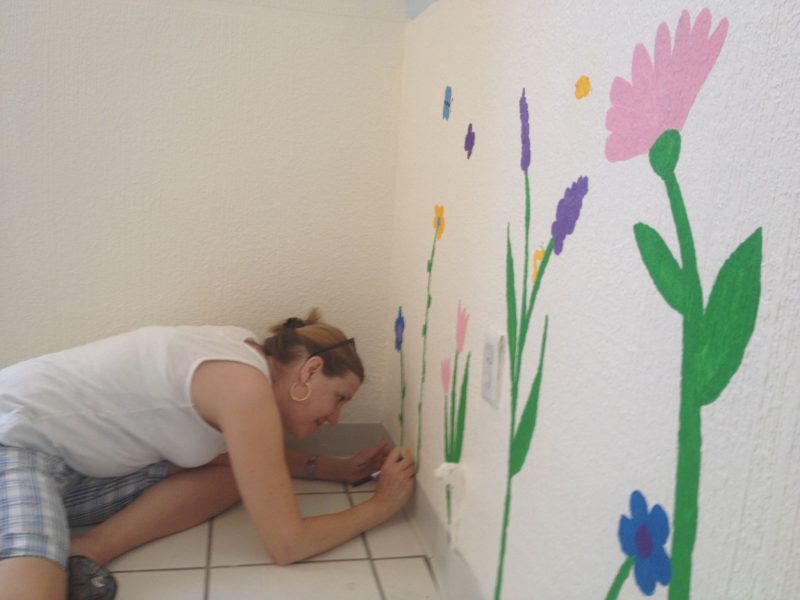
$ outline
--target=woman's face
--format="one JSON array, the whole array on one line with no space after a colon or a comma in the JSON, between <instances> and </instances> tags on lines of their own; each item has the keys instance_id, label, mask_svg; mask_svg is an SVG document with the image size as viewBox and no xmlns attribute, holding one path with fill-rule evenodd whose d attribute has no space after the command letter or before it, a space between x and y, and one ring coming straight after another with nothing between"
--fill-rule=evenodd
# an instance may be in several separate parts
<instances>
[{"instance_id":1,"label":"woman's face","mask_svg":"<svg viewBox=\"0 0 800 600\"><path fill-rule=\"evenodd\" d=\"M342 408L355 394L360 386L360 381L354 373L348 371L344 376L329 377L322 372L322 360L318 357L312 357L301 367L298 373L298 394L304 394L306 390L304 383L310 384L311 390L308 398L303 401L290 400L290 413L286 428L296 437L301 438L309 435L327 423L334 424L338 423Z\"/></svg>"}]
</instances>

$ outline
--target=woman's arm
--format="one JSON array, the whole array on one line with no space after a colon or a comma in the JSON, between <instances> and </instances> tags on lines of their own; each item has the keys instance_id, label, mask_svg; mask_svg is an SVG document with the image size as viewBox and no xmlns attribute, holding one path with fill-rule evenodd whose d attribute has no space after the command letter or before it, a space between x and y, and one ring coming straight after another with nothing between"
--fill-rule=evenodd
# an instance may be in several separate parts
<instances>
[{"instance_id":1,"label":"woman's arm","mask_svg":"<svg viewBox=\"0 0 800 600\"><path fill-rule=\"evenodd\" d=\"M388 446L385 442L376 446L362 450L350 458L340 458L328 456L318 456L315 462L313 477L309 477L308 466L312 455L286 448L286 459L292 478L309 478L329 481L352 482L363 478L380 469L388 454Z\"/></svg>"},{"instance_id":2,"label":"woman's arm","mask_svg":"<svg viewBox=\"0 0 800 600\"><path fill-rule=\"evenodd\" d=\"M203 416L219 427L225 436L236 481L244 504L268 553L277 564L284 565L315 555L341 544L388 519L407 502L413 489L413 461L394 450L386 464L376 494L368 501L342 512L313 517L302 517L297 506L284 453L281 420L269 383L258 371L250 367L233 363L218 362L202 364L196 375L197 402ZM216 395L214 401L208 401L208 393L213 390Z\"/></svg>"}]
</instances>

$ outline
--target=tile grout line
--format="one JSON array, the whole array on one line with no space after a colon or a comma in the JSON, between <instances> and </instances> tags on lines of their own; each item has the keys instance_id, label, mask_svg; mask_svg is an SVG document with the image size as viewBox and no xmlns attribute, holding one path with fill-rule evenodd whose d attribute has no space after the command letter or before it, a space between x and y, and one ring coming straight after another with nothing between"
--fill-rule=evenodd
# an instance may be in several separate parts
<instances>
[{"instance_id":1,"label":"tile grout line","mask_svg":"<svg viewBox=\"0 0 800 600\"><path fill-rule=\"evenodd\" d=\"M210 592L211 561L213 538L213 527L215 519L213 516L209 521L208 526L208 535L207 544L206 561L204 577L204 600L209 600Z\"/></svg>"},{"instance_id":2,"label":"tile grout line","mask_svg":"<svg viewBox=\"0 0 800 600\"><path fill-rule=\"evenodd\" d=\"M379 592L382 600L386 600L386 595L376 569L371 550L367 538L366 533L362 533L360 536L365 547L367 554L370 567ZM355 504L351 494L351 488L345 483L345 491L351 507L355 507Z\"/></svg>"}]
</instances>

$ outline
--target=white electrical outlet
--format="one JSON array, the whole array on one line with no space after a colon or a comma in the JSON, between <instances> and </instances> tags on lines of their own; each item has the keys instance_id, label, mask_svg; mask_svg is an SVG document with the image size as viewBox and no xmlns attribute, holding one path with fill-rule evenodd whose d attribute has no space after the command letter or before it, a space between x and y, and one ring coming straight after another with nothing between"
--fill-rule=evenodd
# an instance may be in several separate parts
<instances>
[{"instance_id":1,"label":"white electrical outlet","mask_svg":"<svg viewBox=\"0 0 800 600\"><path fill-rule=\"evenodd\" d=\"M499 378L502 362L504 335L490 330L485 336L483 352L481 394L482 398L497 409L499 405Z\"/></svg>"}]
</instances>

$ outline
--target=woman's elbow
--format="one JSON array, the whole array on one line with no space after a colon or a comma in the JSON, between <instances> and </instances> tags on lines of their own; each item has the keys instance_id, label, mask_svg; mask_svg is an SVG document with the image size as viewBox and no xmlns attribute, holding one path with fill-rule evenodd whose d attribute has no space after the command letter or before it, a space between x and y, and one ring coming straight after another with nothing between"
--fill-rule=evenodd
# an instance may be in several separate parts
<instances>
[{"instance_id":1,"label":"woman's elbow","mask_svg":"<svg viewBox=\"0 0 800 600\"><path fill-rule=\"evenodd\" d=\"M296 562L302 558L297 553L293 543L290 540L285 543L276 543L272 539L270 544L266 544L266 551L274 563L279 566L287 566Z\"/></svg>"}]
</instances>

